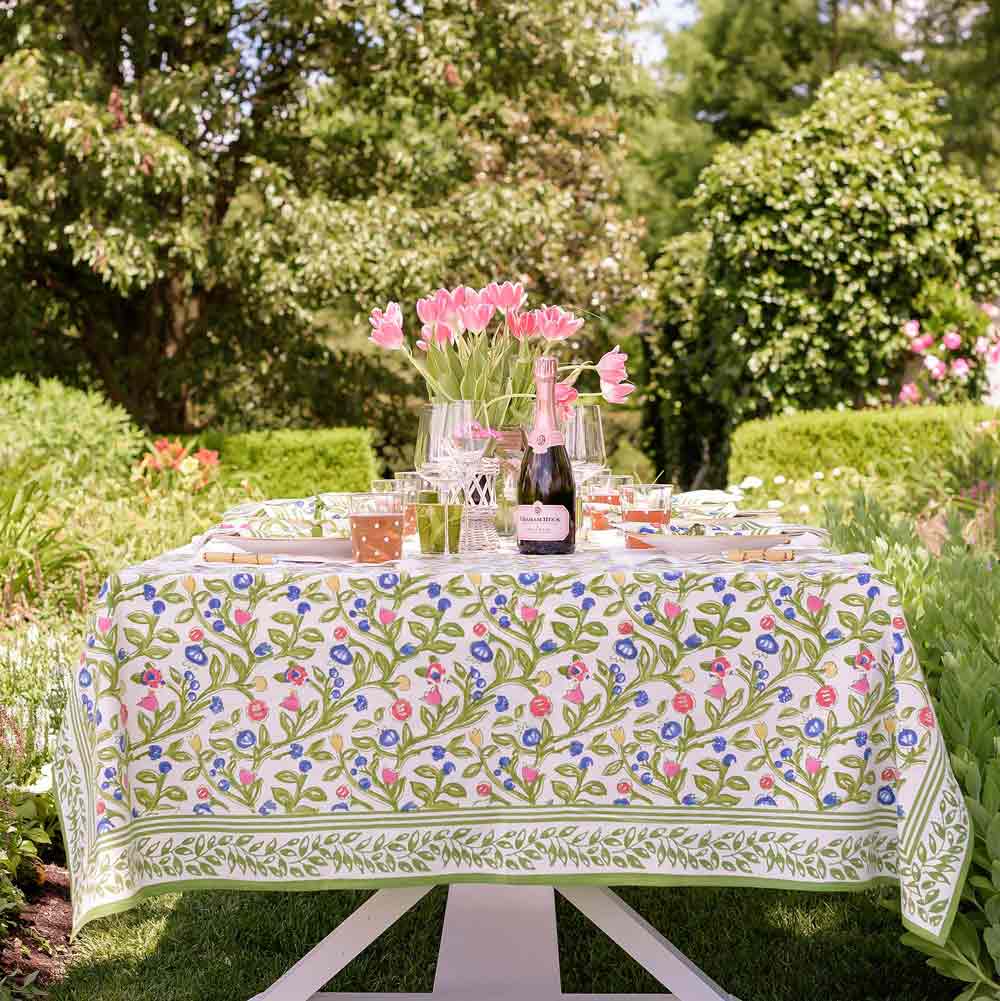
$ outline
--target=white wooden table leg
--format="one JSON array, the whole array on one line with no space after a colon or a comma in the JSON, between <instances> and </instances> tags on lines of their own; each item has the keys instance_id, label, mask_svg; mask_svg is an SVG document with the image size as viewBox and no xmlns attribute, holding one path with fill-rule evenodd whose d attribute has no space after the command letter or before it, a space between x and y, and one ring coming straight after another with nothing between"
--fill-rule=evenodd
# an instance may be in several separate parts
<instances>
[{"instance_id":1,"label":"white wooden table leg","mask_svg":"<svg viewBox=\"0 0 1000 1001\"><path fill-rule=\"evenodd\" d=\"M561 996L554 894L552 887L476 884L458 884L450 886L434 986L434 998L443 1001L470 1001L503 997L534 1001L556 1001Z\"/></svg>"},{"instance_id":2,"label":"white wooden table leg","mask_svg":"<svg viewBox=\"0 0 1000 1001\"><path fill-rule=\"evenodd\" d=\"M729 995L641 916L609 888L594 886L556 886L559 892L661 983L673 991L677 1001L733 1001Z\"/></svg>"},{"instance_id":3,"label":"white wooden table leg","mask_svg":"<svg viewBox=\"0 0 1000 1001\"><path fill-rule=\"evenodd\" d=\"M250 1001L309 1001L317 991L431 890L432 886L379 890L340 924L277 981Z\"/></svg>"}]
</instances>

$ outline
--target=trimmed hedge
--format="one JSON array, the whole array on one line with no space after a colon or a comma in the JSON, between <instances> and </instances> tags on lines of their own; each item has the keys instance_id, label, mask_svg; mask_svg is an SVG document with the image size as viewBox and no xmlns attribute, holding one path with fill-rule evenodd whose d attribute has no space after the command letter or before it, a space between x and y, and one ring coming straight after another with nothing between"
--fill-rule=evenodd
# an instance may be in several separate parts
<instances>
[{"instance_id":1,"label":"trimmed hedge","mask_svg":"<svg viewBox=\"0 0 1000 1001\"><path fill-rule=\"evenodd\" d=\"M303 497L326 491L363 491L369 488L376 471L370 433L366 430L351 428L261 431L226 435L209 433L199 436L200 445L219 450L222 476L225 482L234 484L246 479L258 487L270 498Z\"/></svg>"},{"instance_id":2,"label":"trimmed hedge","mask_svg":"<svg viewBox=\"0 0 1000 1001\"><path fill-rule=\"evenodd\" d=\"M849 468L883 479L922 478L946 467L957 446L960 433L983 420L997 418L997 411L991 407L969 405L961 406L923 406L864 411L817 411L746 422L735 431L729 470L729 482L738 482L748 475L759 476L769 483L778 473L790 479L808 478L814 471L827 471L836 467Z\"/></svg>"}]
</instances>

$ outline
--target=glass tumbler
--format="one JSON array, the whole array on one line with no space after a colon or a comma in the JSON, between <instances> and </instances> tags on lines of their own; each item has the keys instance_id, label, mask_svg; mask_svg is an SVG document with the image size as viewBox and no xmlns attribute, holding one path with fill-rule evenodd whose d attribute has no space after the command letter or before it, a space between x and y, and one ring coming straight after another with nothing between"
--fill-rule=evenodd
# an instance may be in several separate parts
<instances>
[{"instance_id":1,"label":"glass tumbler","mask_svg":"<svg viewBox=\"0 0 1000 1001\"><path fill-rule=\"evenodd\" d=\"M403 528L403 496L397 493L359 493L351 496L350 523L353 559L358 563L377 564L400 559L402 554Z\"/></svg>"},{"instance_id":2,"label":"glass tumbler","mask_svg":"<svg viewBox=\"0 0 1000 1001\"><path fill-rule=\"evenodd\" d=\"M652 484L633 484L625 494L623 502L623 527L630 525L640 534L662 534L666 532L670 519L673 486L669 484L650 483ZM627 547L631 549L651 548L630 533L627 537Z\"/></svg>"}]
</instances>

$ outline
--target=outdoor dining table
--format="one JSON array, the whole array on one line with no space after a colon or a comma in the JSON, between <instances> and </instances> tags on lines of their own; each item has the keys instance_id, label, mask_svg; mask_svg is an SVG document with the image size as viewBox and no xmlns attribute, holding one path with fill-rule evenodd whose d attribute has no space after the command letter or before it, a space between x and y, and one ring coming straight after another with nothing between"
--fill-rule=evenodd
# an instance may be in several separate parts
<instances>
[{"instance_id":1,"label":"outdoor dining table","mask_svg":"<svg viewBox=\"0 0 1000 1001\"><path fill-rule=\"evenodd\" d=\"M487 556L408 559L385 565L279 563L252 567L200 563L196 549L178 550L111 575L100 590L74 677L54 771L72 879L74 930L156 893L198 889L309 890L375 888L378 892L258 999L304 1001L435 885L451 885L434 996L558 998L560 994L553 887L685 1001L717 1001L728 996L608 888L615 885L723 885L846 891L898 883L903 924L936 943L948 937L970 851L970 827L895 589L863 556L814 550L786 563L729 562L721 556L677 559L618 548L558 557ZM497 935L516 963L495 964Z\"/></svg>"}]
</instances>

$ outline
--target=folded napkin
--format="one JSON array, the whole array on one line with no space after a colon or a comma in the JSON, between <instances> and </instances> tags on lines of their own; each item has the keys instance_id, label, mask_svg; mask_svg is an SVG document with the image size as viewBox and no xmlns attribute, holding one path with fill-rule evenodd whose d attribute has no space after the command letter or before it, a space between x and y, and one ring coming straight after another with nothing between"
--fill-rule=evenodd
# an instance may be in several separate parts
<instances>
[{"instance_id":1,"label":"folded napkin","mask_svg":"<svg viewBox=\"0 0 1000 1001\"><path fill-rule=\"evenodd\" d=\"M305 498L248 502L225 512L221 521L194 540L196 547L211 539L295 540L300 539L349 539L349 495L331 493Z\"/></svg>"}]
</instances>

